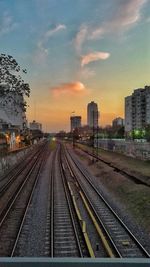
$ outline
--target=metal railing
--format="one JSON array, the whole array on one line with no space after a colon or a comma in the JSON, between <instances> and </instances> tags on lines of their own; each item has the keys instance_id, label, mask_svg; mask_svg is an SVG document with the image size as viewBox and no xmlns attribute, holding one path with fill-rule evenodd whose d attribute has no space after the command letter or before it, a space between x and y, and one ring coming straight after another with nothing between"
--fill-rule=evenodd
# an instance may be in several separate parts
<instances>
[{"instance_id":1,"label":"metal railing","mask_svg":"<svg viewBox=\"0 0 150 267\"><path fill-rule=\"evenodd\" d=\"M149 267L150 265L150 260L148 259L141 259L137 258L131 259L133 258L127 259L129 258L117 259L99 258L95 259L85 258L86 259L72 258L43 258L39 258L41 257L35 258L21 258L17 257L19 258L0 258L0 266L5 267L35 267L33 266L40 267L94 267L144 267Z\"/></svg>"}]
</instances>

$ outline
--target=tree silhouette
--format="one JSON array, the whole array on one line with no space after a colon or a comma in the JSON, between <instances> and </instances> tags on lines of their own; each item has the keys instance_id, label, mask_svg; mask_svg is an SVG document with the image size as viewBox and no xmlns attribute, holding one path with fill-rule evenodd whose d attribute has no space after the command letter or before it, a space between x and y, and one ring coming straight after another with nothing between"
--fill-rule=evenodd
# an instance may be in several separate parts
<instances>
[{"instance_id":1,"label":"tree silhouette","mask_svg":"<svg viewBox=\"0 0 150 267\"><path fill-rule=\"evenodd\" d=\"M14 101L14 105L18 104L16 103L15 102L15 95L22 96L22 99L24 99L24 95L25 96L29 97L30 93L30 88L28 83L25 83L21 76L21 72L23 72L25 74L27 73L26 69L21 69L19 65L15 59L12 56L4 54L0 54L0 96L1 96L5 97L5 101L3 105L7 105L11 100L10 98L12 98ZM19 104L22 110L25 111L26 111L26 103L24 100L23 102Z\"/></svg>"}]
</instances>

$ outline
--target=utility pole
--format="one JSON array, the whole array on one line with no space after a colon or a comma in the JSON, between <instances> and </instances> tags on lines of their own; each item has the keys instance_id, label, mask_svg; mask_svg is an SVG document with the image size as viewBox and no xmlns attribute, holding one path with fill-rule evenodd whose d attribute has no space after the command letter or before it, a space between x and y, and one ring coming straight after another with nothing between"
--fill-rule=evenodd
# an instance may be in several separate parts
<instances>
[{"instance_id":1,"label":"utility pole","mask_svg":"<svg viewBox=\"0 0 150 267\"><path fill-rule=\"evenodd\" d=\"M75 147L75 138L74 133L75 129L73 127L72 132L72 140L73 150ZM75 113L75 111L71 112L72 116L74 117Z\"/></svg>"},{"instance_id":2,"label":"utility pole","mask_svg":"<svg viewBox=\"0 0 150 267\"><path fill-rule=\"evenodd\" d=\"M75 149L75 138L74 133L75 129L73 129L73 140L72 138L73 142L73 149Z\"/></svg>"},{"instance_id":3,"label":"utility pole","mask_svg":"<svg viewBox=\"0 0 150 267\"><path fill-rule=\"evenodd\" d=\"M94 135L95 131L94 126L94 121L95 117L94 110L93 111L93 141L92 139L93 143L92 145L93 149L93 156L92 161L94 164Z\"/></svg>"},{"instance_id":4,"label":"utility pole","mask_svg":"<svg viewBox=\"0 0 150 267\"><path fill-rule=\"evenodd\" d=\"M96 139L97 137L96 142L97 140L96 145L96 150L97 162L98 160L98 131L99 129L97 124L96 133L97 131L96 135L97 133Z\"/></svg>"},{"instance_id":5,"label":"utility pole","mask_svg":"<svg viewBox=\"0 0 150 267\"><path fill-rule=\"evenodd\" d=\"M92 143L93 149L93 157L92 161L94 164L94 158L95 160L94 156L95 155L97 159L96 160L97 162L98 160L98 128L99 130L98 126L98 122L96 119L96 125L97 123L96 128L95 130L95 114L97 119L98 118L98 114L96 111L96 115L94 110L93 112L93 145ZM95 140L95 133L96 135L96 143ZM96 153L94 153L95 151L96 148Z\"/></svg>"}]
</instances>

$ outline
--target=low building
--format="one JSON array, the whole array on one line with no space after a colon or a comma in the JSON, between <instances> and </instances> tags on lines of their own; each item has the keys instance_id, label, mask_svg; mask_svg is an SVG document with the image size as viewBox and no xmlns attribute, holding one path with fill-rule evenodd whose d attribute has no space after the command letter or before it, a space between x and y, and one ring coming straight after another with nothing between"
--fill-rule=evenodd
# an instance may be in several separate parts
<instances>
[{"instance_id":1,"label":"low building","mask_svg":"<svg viewBox=\"0 0 150 267\"><path fill-rule=\"evenodd\" d=\"M30 130L38 130L42 131L42 124L38 122L37 123L34 119L33 122L32 121L29 125Z\"/></svg>"},{"instance_id":2,"label":"low building","mask_svg":"<svg viewBox=\"0 0 150 267\"><path fill-rule=\"evenodd\" d=\"M79 134L82 140L85 140L90 138L93 134L93 129L87 125L85 125L79 128Z\"/></svg>"},{"instance_id":3,"label":"low building","mask_svg":"<svg viewBox=\"0 0 150 267\"><path fill-rule=\"evenodd\" d=\"M114 128L123 127L124 125L124 119L120 117L115 118L112 122L112 127Z\"/></svg>"},{"instance_id":4,"label":"low building","mask_svg":"<svg viewBox=\"0 0 150 267\"><path fill-rule=\"evenodd\" d=\"M71 132L73 132L76 128L80 128L81 126L81 116L71 116L70 119L70 124Z\"/></svg>"}]
</instances>

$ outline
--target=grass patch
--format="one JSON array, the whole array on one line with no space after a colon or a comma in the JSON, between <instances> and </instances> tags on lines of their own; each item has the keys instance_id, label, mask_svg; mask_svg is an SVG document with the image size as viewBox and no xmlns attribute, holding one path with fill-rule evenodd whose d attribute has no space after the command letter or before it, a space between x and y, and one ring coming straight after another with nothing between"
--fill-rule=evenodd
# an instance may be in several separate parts
<instances>
[{"instance_id":1,"label":"grass patch","mask_svg":"<svg viewBox=\"0 0 150 267\"><path fill-rule=\"evenodd\" d=\"M126 205L127 207L139 223L149 229L150 229L150 218L149 214L150 206L150 199L149 188L147 188L139 186L130 187L130 188L127 186L119 186L117 189L117 191L120 197Z\"/></svg>"},{"instance_id":2,"label":"grass patch","mask_svg":"<svg viewBox=\"0 0 150 267\"><path fill-rule=\"evenodd\" d=\"M53 150L51 151L55 150L56 146L56 141L55 140L51 140L50 143L50 150Z\"/></svg>"},{"instance_id":3,"label":"grass patch","mask_svg":"<svg viewBox=\"0 0 150 267\"><path fill-rule=\"evenodd\" d=\"M85 160L85 157L81 155L78 155L78 156L81 160Z\"/></svg>"}]
</instances>

